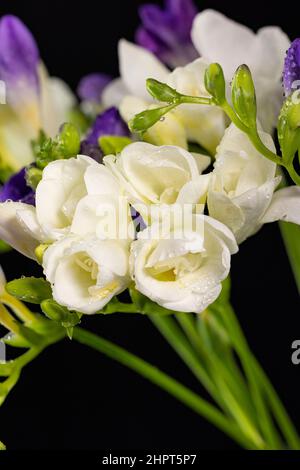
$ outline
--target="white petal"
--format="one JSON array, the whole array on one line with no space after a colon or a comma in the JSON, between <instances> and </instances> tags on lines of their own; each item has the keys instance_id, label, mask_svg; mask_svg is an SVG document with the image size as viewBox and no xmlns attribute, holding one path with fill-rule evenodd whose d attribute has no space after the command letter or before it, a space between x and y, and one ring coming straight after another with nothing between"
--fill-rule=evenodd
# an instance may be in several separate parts
<instances>
[{"instance_id":1,"label":"white petal","mask_svg":"<svg viewBox=\"0 0 300 470\"><path fill-rule=\"evenodd\" d=\"M225 224L235 233L242 227L245 222L245 216L241 208L236 205L232 199L223 192L214 191L213 189L210 189L208 193L208 203L209 215Z\"/></svg>"},{"instance_id":2,"label":"white petal","mask_svg":"<svg viewBox=\"0 0 300 470\"><path fill-rule=\"evenodd\" d=\"M44 253L42 262L46 278L50 283L54 283L56 270L58 265L60 261L64 256L66 252L70 247L71 245L79 240L79 237L74 235L72 236L68 236L50 245Z\"/></svg>"},{"instance_id":3,"label":"white petal","mask_svg":"<svg viewBox=\"0 0 300 470\"><path fill-rule=\"evenodd\" d=\"M87 168L84 175L84 179L88 195L113 195L117 196L120 192L120 185L117 179L111 172L107 167L102 164L97 166L93 165Z\"/></svg>"},{"instance_id":4,"label":"white petal","mask_svg":"<svg viewBox=\"0 0 300 470\"><path fill-rule=\"evenodd\" d=\"M78 201L86 194L86 188L84 182L84 174L89 165L95 166L99 165L92 159L85 156L78 156L77 158L73 158L66 160L57 160L47 165L43 172L43 177L36 189L36 206L37 218L39 223L52 240L57 239L60 235L64 235L70 226Z\"/></svg>"},{"instance_id":5,"label":"white petal","mask_svg":"<svg viewBox=\"0 0 300 470\"><path fill-rule=\"evenodd\" d=\"M250 66L249 59L252 58L252 49L255 37L254 33L248 28L228 18L224 15L216 11L208 9L200 13L195 17L191 34L193 42L200 55L205 57L211 62L218 62L223 68L226 78L230 80L238 66L244 63Z\"/></svg>"},{"instance_id":6,"label":"white petal","mask_svg":"<svg viewBox=\"0 0 300 470\"><path fill-rule=\"evenodd\" d=\"M300 224L300 187L296 186L286 187L275 192L270 205L263 217L262 222L267 223L279 220Z\"/></svg>"},{"instance_id":7,"label":"white petal","mask_svg":"<svg viewBox=\"0 0 300 470\"><path fill-rule=\"evenodd\" d=\"M211 163L211 158L208 156L200 153L192 152L191 152L194 157L198 167L198 170L200 174L208 168Z\"/></svg>"},{"instance_id":8,"label":"white petal","mask_svg":"<svg viewBox=\"0 0 300 470\"><path fill-rule=\"evenodd\" d=\"M288 37L279 27L273 26L266 26L257 31L257 44L258 56L256 57L258 70L259 74L267 78L271 78L273 82L279 82L281 78L284 65L284 60L286 52L290 45L290 41Z\"/></svg>"},{"instance_id":9,"label":"white petal","mask_svg":"<svg viewBox=\"0 0 300 470\"><path fill-rule=\"evenodd\" d=\"M6 165L10 166L13 170L17 171L22 167L31 163L33 159L32 150L30 144L30 140L36 137L35 133L31 129L26 127L22 121L18 117L7 105L0 105L0 148L1 162Z\"/></svg>"},{"instance_id":10,"label":"white petal","mask_svg":"<svg viewBox=\"0 0 300 470\"><path fill-rule=\"evenodd\" d=\"M69 113L76 103L76 99L69 86L61 79L53 77L49 77L48 73L44 66L41 66L39 73L41 88L41 105L42 127L49 136L54 137L58 132L60 126L64 123L69 120Z\"/></svg>"},{"instance_id":11,"label":"white petal","mask_svg":"<svg viewBox=\"0 0 300 470\"><path fill-rule=\"evenodd\" d=\"M0 227L0 239L2 239L11 246L24 255L35 260L35 248L39 245L39 241L33 237L32 233L24 223L21 218L22 214L22 211L28 211L30 206L26 204L13 202L0 203L0 218L1 222Z\"/></svg>"},{"instance_id":12,"label":"white petal","mask_svg":"<svg viewBox=\"0 0 300 470\"><path fill-rule=\"evenodd\" d=\"M147 100L150 96L146 89L146 78L154 78L160 81L165 82L169 73L168 70L152 53L141 47L122 39L119 42L119 61L120 73L123 81L130 94L134 95Z\"/></svg>"},{"instance_id":13,"label":"white petal","mask_svg":"<svg viewBox=\"0 0 300 470\"><path fill-rule=\"evenodd\" d=\"M204 210L204 206L206 199L206 197L211 176L210 173L206 175L200 175L187 183L182 187L177 198L176 202L180 204L202 204Z\"/></svg>"},{"instance_id":14,"label":"white petal","mask_svg":"<svg viewBox=\"0 0 300 470\"><path fill-rule=\"evenodd\" d=\"M252 189L237 197L233 198L233 202L239 207L240 207L245 217L245 220L243 225L235 234L238 243L240 243L250 236L257 232L263 223L262 218L267 208L270 204L274 190L278 183L279 179L275 178L256 188Z\"/></svg>"},{"instance_id":15,"label":"white petal","mask_svg":"<svg viewBox=\"0 0 300 470\"><path fill-rule=\"evenodd\" d=\"M104 106L106 108L114 106L119 107L120 104L125 95L127 95L129 90L127 89L125 84L121 78L117 78L117 79L112 80L104 89L101 96L102 103Z\"/></svg>"},{"instance_id":16,"label":"white petal","mask_svg":"<svg viewBox=\"0 0 300 470\"><path fill-rule=\"evenodd\" d=\"M230 81L236 69L239 65L246 63L248 65L255 78L259 76L270 78L274 81L279 81L282 71L285 53L289 46L289 40L285 33L279 28L275 27L266 27L259 30L257 34L245 26L240 24L213 10L205 10L197 15L194 21L192 31L192 37L194 44L200 55L206 57L211 62L219 62L223 68L226 78Z\"/></svg>"},{"instance_id":17,"label":"white petal","mask_svg":"<svg viewBox=\"0 0 300 470\"><path fill-rule=\"evenodd\" d=\"M200 215L197 217L203 217L208 227L216 233L219 238L223 241L228 248L231 254L233 254L237 253L238 249L238 244L237 246L236 240L232 232L227 226L215 219L211 217L207 216L200 216Z\"/></svg>"}]
</instances>

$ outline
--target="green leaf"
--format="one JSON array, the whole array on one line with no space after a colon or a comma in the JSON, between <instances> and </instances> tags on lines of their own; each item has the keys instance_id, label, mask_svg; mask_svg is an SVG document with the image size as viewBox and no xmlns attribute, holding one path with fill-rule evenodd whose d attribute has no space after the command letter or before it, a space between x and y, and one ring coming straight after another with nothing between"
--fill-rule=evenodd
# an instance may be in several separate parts
<instances>
[{"instance_id":1,"label":"green leaf","mask_svg":"<svg viewBox=\"0 0 300 470\"><path fill-rule=\"evenodd\" d=\"M120 153L126 146L132 143L132 141L129 137L121 136L116 136L104 135L106 136L101 136L98 141L102 151L103 151L104 155L108 155L112 154L116 155Z\"/></svg>"},{"instance_id":2,"label":"green leaf","mask_svg":"<svg viewBox=\"0 0 300 470\"><path fill-rule=\"evenodd\" d=\"M256 97L254 85L250 70L246 65L240 65L236 71L232 81L232 102L235 110L238 116L244 125L250 128L256 129L256 115L257 111L256 106Z\"/></svg>"},{"instance_id":3,"label":"green leaf","mask_svg":"<svg viewBox=\"0 0 300 470\"><path fill-rule=\"evenodd\" d=\"M91 119L90 119L83 113L79 107L74 107L68 114L68 122L69 122L75 126L81 135L84 135L92 124Z\"/></svg>"},{"instance_id":4,"label":"green leaf","mask_svg":"<svg viewBox=\"0 0 300 470\"><path fill-rule=\"evenodd\" d=\"M220 105L226 101L226 92L225 81L223 71L221 66L217 63L211 63L205 72L205 87L208 92L214 99L217 104Z\"/></svg>"},{"instance_id":5,"label":"green leaf","mask_svg":"<svg viewBox=\"0 0 300 470\"><path fill-rule=\"evenodd\" d=\"M168 106L157 108L146 110L140 113L135 115L135 117L128 123L129 127L132 132L145 132L156 123L160 120L164 119L164 115L176 106L173 104Z\"/></svg>"},{"instance_id":6,"label":"green leaf","mask_svg":"<svg viewBox=\"0 0 300 470\"><path fill-rule=\"evenodd\" d=\"M28 277L18 279L14 280L7 283L5 287L6 291L13 296L23 301L36 304L40 304L43 300L51 298L52 294L51 286L49 282L42 278Z\"/></svg>"},{"instance_id":7,"label":"green leaf","mask_svg":"<svg viewBox=\"0 0 300 470\"><path fill-rule=\"evenodd\" d=\"M79 323L82 315L81 313L74 311L70 311L65 307L60 305L52 299L46 299L41 302L41 308L44 314L50 319L61 324L64 328L69 329L67 328L73 327Z\"/></svg>"},{"instance_id":8,"label":"green leaf","mask_svg":"<svg viewBox=\"0 0 300 470\"><path fill-rule=\"evenodd\" d=\"M177 92L177 91L166 84L154 79L150 78L146 80L146 87L149 93L156 99L162 102L173 103L179 100L181 96L181 94Z\"/></svg>"}]
</instances>

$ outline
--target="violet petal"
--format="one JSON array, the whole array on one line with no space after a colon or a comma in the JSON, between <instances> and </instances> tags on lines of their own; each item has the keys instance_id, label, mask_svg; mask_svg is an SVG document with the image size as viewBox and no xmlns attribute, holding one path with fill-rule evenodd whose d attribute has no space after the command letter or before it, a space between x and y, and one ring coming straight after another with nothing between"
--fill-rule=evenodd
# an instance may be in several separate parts
<instances>
[{"instance_id":1,"label":"violet petal","mask_svg":"<svg viewBox=\"0 0 300 470\"><path fill-rule=\"evenodd\" d=\"M8 200L18 202L22 202L34 205L35 201L35 193L32 188L27 185L26 180L26 168L22 168L19 172L14 174L10 178L3 186L0 190L0 202L4 202Z\"/></svg>"},{"instance_id":2,"label":"violet petal","mask_svg":"<svg viewBox=\"0 0 300 470\"><path fill-rule=\"evenodd\" d=\"M103 90L106 86L112 79L109 75L100 73L93 73L83 77L80 81L77 88L77 93L80 99L83 100L95 102L97 103L100 102L101 96Z\"/></svg>"},{"instance_id":3,"label":"violet petal","mask_svg":"<svg viewBox=\"0 0 300 470\"><path fill-rule=\"evenodd\" d=\"M295 89L300 88L300 42L300 38L293 41L287 52L284 65L283 78L283 83L286 96L289 96ZM295 83L298 81L299 83Z\"/></svg>"},{"instance_id":4,"label":"violet petal","mask_svg":"<svg viewBox=\"0 0 300 470\"><path fill-rule=\"evenodd\" d=\"M39 92L38 66L40 58L38 48L33 36L29 30L20 19L12 15L8 15L1 18L0 23L0 77L6 84L8 95L14 101L19 90L29 90L36 94Z\"/></svg>"},{"instance_id":5,"label":"violet petal","mask_svg":"<svg viewBox=\"0 0 300 470\"><path fill-rule=\"evenodd\" d=\"M193 20L197 12L197 10L192 0L165 0L164 10L155 4L147 4L140 7L139 12L141 20L141 25L136 32L136 42L143 47L151 51L164 62L171 67L183 65L195 59L198 55L191 41L191 31Z\"/></svg>"},{"instance_id":6,"label":"violet petal","mask_svg":"<svg viewBox=\"0 0 300 470\"><path fill-rule=\"evenodd\" d=\"M89 134L87 136L85 140L88 144L98 145L98 140L100 136L107 135L128 136L129 132L128 127L122 119L116 107L111 107L101 114L97 116Z\"/></svg>"}]
</instances>

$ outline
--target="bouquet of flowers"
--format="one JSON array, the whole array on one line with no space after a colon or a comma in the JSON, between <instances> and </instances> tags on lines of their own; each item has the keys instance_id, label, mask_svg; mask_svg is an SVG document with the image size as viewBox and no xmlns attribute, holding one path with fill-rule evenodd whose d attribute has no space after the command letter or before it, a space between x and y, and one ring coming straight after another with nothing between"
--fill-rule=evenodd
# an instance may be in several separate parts
<instances>
[{"instance_id":1,"label":"bouquet of flowers","mask_svg":"<svg viewBox=\"0 0 300 470\"><path fill-rule=\"evenodd\" d=\"M0 19L0 177L3 184L0 193L0 234L2 250L15 249L41 265L43 277L22 277L6 283L3 272L0 278L0 323L9 331L3 340L9 348L26 348L25 352L0 363L0 405L19 380L22 369L50 345L67 338L89 346L132 369L175 397L247 449L300 449L300 437L268 378L251 352L230 302L230 256L238 256L239 245L268 223L279 221L297 285L300 290L300 187L299 155L300 139L300 38L292 42L278 27L264 27L256 33L212 10L197 12L192 0L166 0L164 9L148 3L140 9L141 25L137 31L135 44L122 39L119 43L119 78L115 79L99 72L83 77L78 86L78 101L64 81L49 76L33 36L21 20L11 15ZM90 314L98 316L112 314L142 314L147 316L211 396L211 402L151 364L107 340L82 328Z\"/></svg>"}]
</instances>

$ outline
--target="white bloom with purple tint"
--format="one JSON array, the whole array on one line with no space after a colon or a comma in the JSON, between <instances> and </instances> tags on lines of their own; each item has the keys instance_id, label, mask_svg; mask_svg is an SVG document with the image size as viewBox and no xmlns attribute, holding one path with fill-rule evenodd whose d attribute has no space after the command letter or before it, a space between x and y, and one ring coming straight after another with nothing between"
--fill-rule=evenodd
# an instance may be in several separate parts
<instances>
[{"instance_id":1,"label":"white bloom with purple tint","mask_svg":"<svg viewBox=\"0 0 300 470\"><path fill-rule=\"evenodd\" d=\"M30 145L30 140L37 137L37 133L41 128L52 137L56 134L60 125L67 119L67 114L75 103L74 98L69 88L61 80L50 78L41 62L37 45L32 35L26 26L16 16L8 15L1 18L0 23L0 79L6 84L7 104L0 107L0 149L2 164L9 165L12 169L16 170L32 161L33 156Z\"/></svg>"},{"instance_id":2,"label":"white bloom with purple tint","mask_svg":"<svg viewBox=\"0 0 300 470\"><path fill-rule=\"evenodd\" d=\"M141 24L136 33L136 43L150 51L164 63L172 68L185 65L195 59L198 55L196 50L191 41L191 31L193 20L197 13L193 0L166 0L165 5L163 9L154 4L146 4L141 6L139 10L139 15L141 20Z\"/></svg>"},{"instance_id":3,"label":"white bloom with purple tint","mask_svg":"<svg viewBox=\"0 0 300 470\"><path fill-rule=\"evenodd\" d=\"M281 80L285 54L290 42L286 34L278 27L268 26L260 29L256 34L246 26L237 23L218 12L213 10L205 10L197 15L193 23L192 34L193 42L200 55L204 57L210 62L218 62L222 66L226 79L230 82L238 66L242 64L248 65L253 76L256 89L258 105L258 116L265 131L270 132L275 125L282 102L282 89Z\"/></svg>"}]
</instances>

